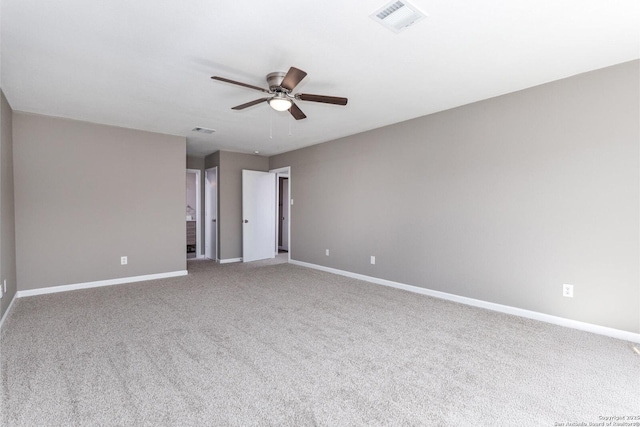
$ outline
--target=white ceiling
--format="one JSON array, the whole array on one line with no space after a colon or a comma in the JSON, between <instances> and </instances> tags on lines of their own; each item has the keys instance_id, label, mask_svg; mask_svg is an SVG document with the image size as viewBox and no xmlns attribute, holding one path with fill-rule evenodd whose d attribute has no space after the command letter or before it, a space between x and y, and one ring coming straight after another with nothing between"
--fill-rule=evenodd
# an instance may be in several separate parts
<instances>
[{"instance_id":1,"label":"white ceiling","mask_svg":"<svg viewBox=\"0 0 640 427\"><path fill-rule=\"evenodd\" d=\"M187 137L187 153L202 156L221 149L270 155L326 141L626 61L640 58L640 2L636 0L452 0L411 0L428 17L397 35L368 17L388 2L381 0L266 1L168 0L2 0L1 45L1 86L14 110L36 113L183 136ZM285 71L292 65L309 73L295 92L349 97L346 107L298 101L308 118L297 122L286 112L277 114L264 103L238 112L229 108L262 97L260 92L211 80L212 74L266 88L265 75L274 71ZM190 131L197 126L217 129L213 135L202 135Z\"/></svg>"}]
</instances>

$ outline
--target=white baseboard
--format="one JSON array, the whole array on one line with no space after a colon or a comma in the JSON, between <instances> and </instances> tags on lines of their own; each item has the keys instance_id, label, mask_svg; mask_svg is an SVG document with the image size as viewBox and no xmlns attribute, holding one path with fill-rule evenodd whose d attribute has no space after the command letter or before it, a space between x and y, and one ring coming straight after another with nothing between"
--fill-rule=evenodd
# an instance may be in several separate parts
<instances>
[{"instance_id":1,"label":"white baseboard","mask_svg":"<svg viewBox=\"0 0 640 427\"><path fill-rule=\"evenodd\" d=\"M3 325L6 318L8 318L9 313L10 313L14 303L17 298L18 298L16 293L11 301L5 312L0 320L0 331Z\"/></svg>"},{"instance_id":2,"label":"white baseboard","mask_svg":"<svg viewBox=\"0 0 640 427\"><path fill-rule=\"evenodd\" d=\"M99 287L117 285L136 282L169 278L173 277L184 276L189 273L185 270L178 271L163 273L137 276L114 279L90 282L66 285L55 286L30 290L18 291L16 295L19 298L38 295L62 292Z\"/></svg>"},{"instance_id":3,"label":"white baseboard","mask_svg":"<svg viewBox=\"0 0 640 427\"><path fill-rule=\"evenodd\" d=\"M528 310L489 302L428 289L355 273L300 261L294 260L290 260L289 262L296 265L319 270L352 278L365 281L376 284L401 289L407 291L477 307L531 319L606 336L637 343L640 343L640 334L574 320L564 318Z\"/></svg>"},{"instance_id":4,"label":"white baseboard","mask_svg":"<svg viewBox=\"0 0 640 427\"><path fill-rule=\"evenodd\" d=\"M237 262L241 262L242 260L242 258L230 258L228 259L219 259L219 263L222 264L233 263Z\"/></svg>"}]
</instances>

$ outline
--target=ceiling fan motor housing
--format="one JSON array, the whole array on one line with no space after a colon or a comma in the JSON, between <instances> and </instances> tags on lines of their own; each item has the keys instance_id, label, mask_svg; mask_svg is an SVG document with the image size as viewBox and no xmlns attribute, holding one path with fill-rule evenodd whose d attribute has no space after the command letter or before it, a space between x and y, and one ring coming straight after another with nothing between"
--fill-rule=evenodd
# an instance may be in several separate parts
<instances>
[{"instance_id":1,"label":"ceiling fan motor housing","mask_svg":"<svg viewBox=\"0 0 640 427\"><path fill-rule=\"evenodd\" d=\"M270 91L275 92L279 92L290 93L287 89L281 87L281 84L286 74L285 72L272 72L265 77L269 86Z\"/></svg>"}]
</instances>

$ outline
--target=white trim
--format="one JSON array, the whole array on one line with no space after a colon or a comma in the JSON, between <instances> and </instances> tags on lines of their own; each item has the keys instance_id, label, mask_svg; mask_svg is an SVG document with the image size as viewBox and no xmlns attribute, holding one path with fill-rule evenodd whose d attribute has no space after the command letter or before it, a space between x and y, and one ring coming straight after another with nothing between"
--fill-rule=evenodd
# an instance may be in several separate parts
<instances>
[{"instance_id":1,"label":"white trim","mask_svg":"<svg viewBox=\"0 0 640 427\"><path fill-rule=\"evenodd\" d=\"M503 305L447 293L378 278L295 260L289 260L291 264L297 265L344 276L380 285L387 286L454 302L531 319L570 328L593 333L636 343L640 343L640 334L607 327L536 312L515 307Z\"/></svg>"},{"instance_id":2,"label":"white trim","mask_svg":"<svg viewBox=\"0 0 640 427\"><path fill-rule=\"evenodd\" d=\"M15 301L18 297L16 293L12 299L5 312L0 320L0 330L1 330L5 320L8 316L11 311L12 308Z\"/></svg>"},{"instance_id":3,"label":"white trim","mask_svg":"<svg viewBox=\"0 0 640 427\"><path fill-rule=\"evenodd\" d=\"M19 298L38 295L62 292L99 287L117 285L152 280L184 276L188 274L187 270L182 270L173 272L136 276L106 280L74 284L54 286L50 287L28 290L18 291L16 295Z\"/></svg>"},{"instance_id":4,"label":"white trim","mask_svg":"<svg viewBox=\"0 0 640 427\"><path fill-rule=\"evenodd\" d=\"M238 258L220 259L218 260L219 264L224 264L231 263L242 262L242 258Z\"/></svg>"}]
</instances>

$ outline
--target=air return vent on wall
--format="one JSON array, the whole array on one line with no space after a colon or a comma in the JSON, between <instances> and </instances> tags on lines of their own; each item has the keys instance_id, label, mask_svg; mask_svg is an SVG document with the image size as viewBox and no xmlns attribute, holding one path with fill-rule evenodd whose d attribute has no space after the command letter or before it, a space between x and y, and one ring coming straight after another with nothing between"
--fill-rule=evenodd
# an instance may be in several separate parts
<instances>
[{"instance_id":1,"label":"air return vent on wall","mask_svg":"<svg viewBox=\"0 0 640 427\"><path fill-rule=\"evenodd\" d=\"M377 11L373 13L370 17L384 26L397 33L401 32L414 23L419 21L426 16L422 13L414 6L405 1L396 1L386 5Z\"/></svg>"}]
</instances>

